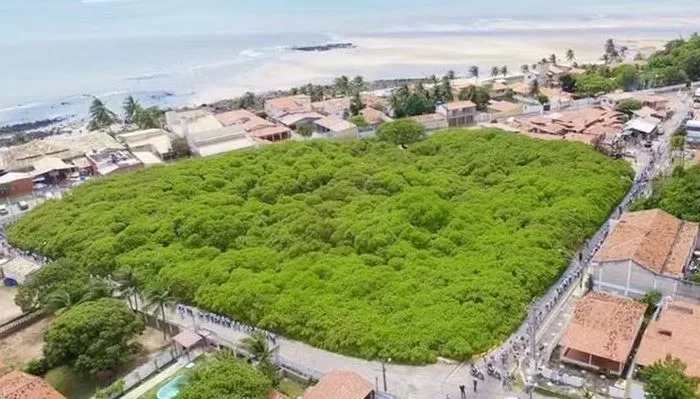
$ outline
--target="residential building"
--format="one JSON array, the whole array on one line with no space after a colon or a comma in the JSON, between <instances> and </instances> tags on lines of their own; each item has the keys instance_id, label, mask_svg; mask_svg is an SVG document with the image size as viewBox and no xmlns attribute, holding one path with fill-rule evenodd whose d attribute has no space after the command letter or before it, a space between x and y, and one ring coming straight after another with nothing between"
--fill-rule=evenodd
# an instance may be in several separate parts
<instances>
[{"instance_id":1,"label":"residential building","mask_svg":"<svg viewBox=\"0 0 700 399\"><path fill-rule=\"evenodd\" d=\"M187 134L187 142L191 152L196 155L203 157L221 154L228 152L257 147L262 144L256 142L249 137L243 126L236 125L228 127L222 127L217 129L197 132Z\"/></svg>"},{"instance_id":2,"label":"residential building","mask_svg":"<svg viewBox=\"0 0 700 399\"><path fill-rule=\"evenodd\" d=\"M167 128L176 135L181 138L185 138L186 134L192 130L199 131L208 130L212 130L220 127L218 123L213 116L212 112L208 109L204 108L197 108L199 109L184 111L168 111L165 115Z\"/></svg>"},{"instance_id":3,"label":"residential building","mask_svg":"<svg viewBox=\"0 0 700 399\"><path fill-rule=\"evenodd\" d=\"M664 303L657 318L651 320L644 334L637 352L636 362L638 366L645 367L665 359L667 355L680 359L686 364L686 375L693 377L700 378L700 344L697 339L697 334L700 329L700 305L675 299Z\"/></svg>"},{"instance_id":4,"label":"residential building","mask_svg":"<svg viewBox=\"0 0 700 399\"><path fill-rule=\"evenodd\" d=\"M625 213L613 227L611 232L596 255L591 266L591 273L596 290L629 297L640 297L653 290L659 291L666 295L674 295L689 265L693 251L697 249L698 224L680 220L660 209Z\"/></svg>"},{"instance_id":5,"label":"residential building","mask_svg":"<svg viewBox=\"0 0 700 399\"><path fill-rule=\"evenodd\" d=\"M375 393L373 384L354 372L346 371L332 371L325 376L314 386L310 388L302 395L302 399L374 399Z\"/></svg>"},{"instance_id":6,"label":"residential building","mask_svg":"<svg viewBox=\"0 0 700 399\"><path fill-rule=\"evenodd\" d=\"M451 102L437 107L436 113L443 115L447 121L448 127L458 127L471 126L475 124L476 110L476 104L470 101L459 101L457 102Z\"/></svg>"},{"instance_id":7,"label":"residential building","mask_svg":"<svg viewBox=\"0 0 700 399\"><path fill-rule=\"evenodd\" d=\"M39 377L17 371L13 371L0 377L0 398L5 399L66 399L61 394L45 381Z\"/></svg>"},{"instance_id":8,"label":"residential building","mask_svg":"<svg viewBox=\"0 0 700 399\"><path fill-rule=\"evenodd\" d=\"M624 134L627 136L640 137L644 139L651 139L659 133L659 127L661 122L659 119L651 118L634 118L625 125Z\"/></svg>"},{"instance_id":9,"label":"residential building","mask_svg":"<svg viewBox=\"0 0 700 399\"><path fill-rule=\"evenodd\" d=\"M4 263L0 263L0 276L3 280L5 286L14 286L24 284L28 277L33 273L41 269L42 265L38 263L23 257L16 257L9 260L3 260Z\"/></svg>"},{"instance_id":10,"label":"residential building","mask_svg":"<svg viewBox=\"0 0 700 399\"><path fill-rule=\"evenodd\" d=\"M306 113L314 111L313 110L310 96L306 95L297 95L293 96L282 97L266 100L264 106L264 110L268 117L279 121L284 116L290 114Z\"/></svg>"},{"instance_id":11,"label":"residential building","mask_svg":"<svg viewBox=\"0 0 700 399\"><path fill-rule=\"evenodd\" d=\"M635 98L634 94L627 92L618 92L616 93L610 93L600 96L599 98L601 106L605 108L614 110L618 108L618 107L622 101Z\"/></svg>"},{"instance_id":12,"label":"residential building","mask_svg":"<svg viewBox=\"0 0 700 399\"><path fill-rule=\"evenodd\" d=\"M581 69L563 65L548 63L539 63L536 69L530 70L524 74L523 83L528 86L532 85L534 81L537 81L540 87L552 86L556 86L560 84L560 78L565 75L569 74L574 75L584 73L585 71Z\"/></svg>"},{"instance_id":13,"label":"residential building","mask_svg":"<svg viewBox=\"0 0 700 399\"><path fill-rule=\"evenodd\" d=\"M31 193L34 187L32 174L24 172L10 172L0 176L0 197L11 197Z\"/></svg>"},{"instance_id":14,"label":"residential building","mask_svg":"<svg viewBox=\"0 0 700 399\"><path fill-rule=\"evenodd\" d=\"M373 129L377 129L381 124L387 121L391 121L392 119L380 111L370 107L366 107L360 111L360 114L363 118Z\"/></svg>"},{"instance_id":15,"label":"residential building","mask_svg":"<svg viewBox=\"0 0 700 399\"><path fill-rule=\"evenodd\" d=\"M313 111L327 115L334 116L343 119L350 115L350 109L351 99L348 97L340 97L317 102L314 102L311 104Z\"/></svg>"},{"instance_id":16,"label":"residential building","mask_svg":"<svg viewBox=\"0 0 700 399\"><path fill-rule=\"evenodd\" d=\"M214 115L217 119L224 127L241 126L252 139L260 141L276 142L286 140L291 138L291 130L284 126L266 120L247 110L241 109Z\"/></svg>"},{"instance_id":17,"label":"residential building","mask_svg":"<svg viewBox=\"0 0 700 399\"><path fill-rule=\"evenodd\" d=\"M447 120L444 115L437 113L428 114L415 116L408 118L424 126L426 132L430 132L438 130L443 130L448 128Z\"/></svg>"},{"instance_id":18,"label":"residential building","mask_svg":"<svg viewBox=\"0 0 700 399\"><path fill-rule=\"evenodd\" d=\"M95 151L85 155L96 175L103 176L118 172L124 172L136 170L143 167L143 163L131 153L125 150L104 150L100 151Z\"/></svg>"},{"instance_id":19,"label":"residential building","mask_svg":"<svg viewBox=\"0 0 700 399\"><path fill-rule=\"evenodd\" d=\"M523 110L522 104L508 101L490 100L487 107L487 112L491 113L493 118L504 118L518 115L522 114Z\"/></svg>"},{"instance_id":20,"label":"residential building","mask_svg":"<svg viewBox=\"0 0 700 399\"><path fill-rule=\"evenodd\" d=\"M357 126L349 122L334 116L328 116L314 122L316 129L316 133L324 137L335 138L355 139L359 137L359 131Z\"/></svg>"},{"instance_id":21,"label":"residential building","mask_svg":"<svg viewBox=\"0 0 700 399\"><path fill-rule=\"evenodd\" d=\"M83 170L87 173L94 173L90 168L85 156L89 152L107 150L121 150L126 147L104 132L93 132L85 134L72 134L51 136L38 140L0 150L0 173L15 172L28 172L36 179L50 182L63 180L70 176L72 170L79 171Z\"/></svg>"},{"instance_id":22,"label":"residential building","mask_svg":"<svg viewBox=\"0 0 700 399\"><path fill-rule=\"evenodd\" d=\"M559 343L561 361L584 368L620 376L625 368L629 357L642 325L647 305L637 301L612 296L596 292L592 292L583 297L576 305L572 318Z\"/></svg>"},{"instance_id":23,"label":"residential building","mask_svg":"<svg viewBox=\"0 0 700 399\"><path fill-rule=\"evenodd\" d=\"M546 138L541 136L532 136L545 134L574 141L596 144L607 136L617 136L622 135L624 115L618 112L595 107L578 110L530 117L516 117L507 122L514 127L519 128L522 133L538 138Z\"/></svg>"},{"instance_id":24,"label":"residential building","mask_svg":"<svg viewBox=\"0 0 700 399\"><path fill-rule=\"evenodd\" d=\"M296 129L299 125L306 124L312 124L316 121L324 118L325 116L319 113L315 112L304 112L300 113L295 113L287 114L276 120L283 125L291 129Z\"/></svg>"},{"instance_id":25,"label":"residential building","mask_svg":"<svg viewBox=\"0 0 700 399\"><path fill-rule=\"evenodd\" d=\"M642 102L643 106L651 108L657 111L667 112L669 100L665 97L653 95L647 95L640 98L641 103Z\"/></svg>"},{"instance_id":26,"label":"residential building","mask_svg":"<svg viewBox=\"0 0 700 399\"><path fill-rule=\"evenodd\" d=\"M644 105L641 109L633 111L632 114L637 117L648 119L654 118L661 120L666 120L668 117L668 111L664 108L658 110Z\"/></svg>"},{"instance_id":27,"label":"residential building","mask_svg":"<svg viewBox=\"0 0 700 399\"><path fill-rule=\"evenodd\" d=\"M149 129L145 130L142 130L119 134L115 137L127 146L128 149L133 152L149 152L161 160L168 157L171 151L171 139L165 131L161 129Z\"/></svg>"}]
</instances>

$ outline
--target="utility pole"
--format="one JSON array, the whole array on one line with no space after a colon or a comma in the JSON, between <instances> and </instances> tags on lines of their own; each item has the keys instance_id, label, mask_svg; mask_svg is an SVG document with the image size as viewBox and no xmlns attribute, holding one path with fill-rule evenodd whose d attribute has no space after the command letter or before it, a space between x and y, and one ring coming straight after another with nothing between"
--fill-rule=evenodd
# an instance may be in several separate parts
<instances>
[{"instance_id":1,"label":"utility pole","mask_svg":"<svg viewBox=\"0 0 700 399\"><path fill-rule=\"evenodd\" d=\"M386 362L384 361L383 360L381 364L382 368L383 386L383 391L386 392L388 392L387 388L386 371L386 363L390 363L391 362L391 358L388 358Z\"/></svg>"}]
</instances>

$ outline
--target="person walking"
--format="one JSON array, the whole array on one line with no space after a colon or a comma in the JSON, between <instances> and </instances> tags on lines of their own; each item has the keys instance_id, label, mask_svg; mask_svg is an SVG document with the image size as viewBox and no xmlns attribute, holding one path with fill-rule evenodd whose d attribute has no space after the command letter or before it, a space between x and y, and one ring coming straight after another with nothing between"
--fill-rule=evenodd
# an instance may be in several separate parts
<instances>
[{"instance_id":1,"label":"person walking","mask_svg":"<svg viewBox=\"0 0 700 399\"><path fill-rule=\"evenodd\" d=\"M473 377L473 389L476 394L477 390L478 381L476 377Z\"/></svg>"},{"instance_id":2,"label":"person walking","mask_svg":"<svg viewBox=\"0 0 700 399\"><path fill-rule=\"evenodd\" d=\"M465 385L460 385L459 387L460 391L461 399L467 399L466 390L466 389Z\"/></svg>"}]
</instances>

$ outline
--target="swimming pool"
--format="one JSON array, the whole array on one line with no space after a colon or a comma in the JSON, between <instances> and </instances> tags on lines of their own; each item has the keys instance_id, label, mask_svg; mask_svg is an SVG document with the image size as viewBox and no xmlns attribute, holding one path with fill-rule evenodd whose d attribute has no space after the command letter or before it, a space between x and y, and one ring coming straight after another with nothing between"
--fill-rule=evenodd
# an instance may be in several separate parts
<instances>
[{"instance_id":1,"label":"swimming pool","mask_svg":"<svg viewBox=\"0 0 700 399\"><path fill-rule=\"evenodd\" d=\"M180 390L186 382L186 376L182 375L175 378L170 381L165 385L158 390L157 395L157 399L173 399L179 394Z\"/></svg>"}]
</instances>

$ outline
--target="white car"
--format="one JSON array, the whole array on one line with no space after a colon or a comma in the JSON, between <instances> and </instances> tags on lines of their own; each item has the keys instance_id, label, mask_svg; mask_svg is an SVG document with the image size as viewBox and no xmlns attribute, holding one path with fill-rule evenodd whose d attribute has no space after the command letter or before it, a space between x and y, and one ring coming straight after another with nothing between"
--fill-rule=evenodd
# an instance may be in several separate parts
<instances>
[{"instance_id":1,"label":"white car","mask_svg":"<svg viewBox=\"0 0 700 399\"><path fill-rule=\"evenodd\" d=\"M24 211L29 209L29 204L25 201L19 201L17 205L20 210Z\"/></svg>"},{"instance_id":2,"label":"white car","mask_svg":"<svg viewBox=\"0 0 700 399\"><path fill-rule=\"evenodd\" d=\"M4 204L0 204L0 215L7 215L9 212L7 206Z\"/></svg>"}]
</instances>

